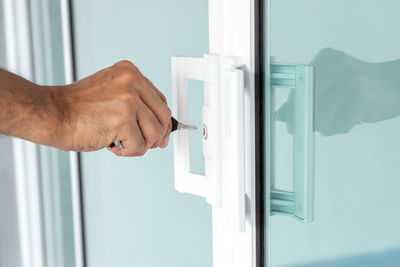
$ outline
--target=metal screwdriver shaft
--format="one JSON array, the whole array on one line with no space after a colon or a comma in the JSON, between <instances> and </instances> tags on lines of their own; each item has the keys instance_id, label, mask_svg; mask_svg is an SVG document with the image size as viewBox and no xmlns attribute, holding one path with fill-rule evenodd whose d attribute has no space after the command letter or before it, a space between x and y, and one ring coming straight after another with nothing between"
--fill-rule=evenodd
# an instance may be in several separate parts
<instances>
[{"instance_id":1,"label":"metal screwdriver shaft","mask_svg":"<svg viewBox=\"0 0 400 267\"><path fill-rule=\"evenodd\" d=\"M197 130L197 127L194 125L185 124L178 121L174 118L173 117L171 118L172 126L171 132L173 132L177 130L190 130L192 131Z\"/></svg>"}]
</instances>

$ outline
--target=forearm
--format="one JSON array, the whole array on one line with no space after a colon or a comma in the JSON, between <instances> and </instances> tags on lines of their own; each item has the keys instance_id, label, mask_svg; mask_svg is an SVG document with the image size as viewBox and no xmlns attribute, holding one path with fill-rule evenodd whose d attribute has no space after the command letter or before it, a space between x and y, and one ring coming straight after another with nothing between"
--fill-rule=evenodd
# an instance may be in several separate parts
<instances>
[{"instance_id":1,"label":"forearm","mask_svg":"<svg viewBox=\"0 0 400 267\"><path fill-rule=\"evenodd\" d=\"M126 61L121 61L90 76L66 86L39 86L11 73L0 69L0 133L22 138L36 143L55 147L63 150L82 151L93 151L102 149L117 141L123 144L123 148L112 147L111 151L120 156L141 156L149 149L159 147L163 148L167 146L171 127L171 114L164 95L145 77L133 63Z\"/></svg>"},{"instance_id":2,"label":"forearm","mask_svg":"<svg viewBox=\"0 0 400 267\"><path fill-rule=\"evenodd\" d=\"M25 139L36 143L55 146L57 141L56 137L59 133L64 116L61 104L56 101L56 96L57 92L56 87L50 87L40 86L30 82L18 76L4 70L0 69L0 133Z\"/></svg>"}]
</instances>

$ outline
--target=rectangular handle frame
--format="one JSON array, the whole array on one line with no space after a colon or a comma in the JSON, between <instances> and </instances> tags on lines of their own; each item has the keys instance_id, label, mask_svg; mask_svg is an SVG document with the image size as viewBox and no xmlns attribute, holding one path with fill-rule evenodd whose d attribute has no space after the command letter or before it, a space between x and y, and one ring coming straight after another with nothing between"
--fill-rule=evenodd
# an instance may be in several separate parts
<instances>
[{"instance_id":1,"label":"rectangular handle frame","mask_svg":"<svg viewBox=\"0 0 400 267\"><path fill-rule=\"evenodd\" d=\"M245 158L244 99L245 90L244 85L244 71L241 67L239 58L208 54L202 58L180 57L172 57L172 84L173 98L172 113L177 120L188 123L188 80L198 80L204 82L204 105L202 109L203 133L203 153L205 160L205 175L190 173L190 156L189 131L177 131L173 133L174 151L175 189L180 192L192 194L204 197L211 206L216 207L226 206L227 210L227 217L234 232L245 232Z\"/></svg>"}]
</instances>

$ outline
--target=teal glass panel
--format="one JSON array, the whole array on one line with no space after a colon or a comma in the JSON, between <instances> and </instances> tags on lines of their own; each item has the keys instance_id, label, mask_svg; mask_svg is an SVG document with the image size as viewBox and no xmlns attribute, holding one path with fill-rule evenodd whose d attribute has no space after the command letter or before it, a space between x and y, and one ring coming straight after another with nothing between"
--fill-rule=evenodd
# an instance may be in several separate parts
<instances>
[{"instance_id":1,"label":"teal glass panel","mask_svg":"<svg viewBox=\"0 0 400 267\"><path fill-rule=\"evenodd\" d=\"M203 198L177 192L174 188L173 159L172 141L166 150L150 150L145 156L138 158L120 158L105 150L82 154L82 164L85 228L87 260L89 267L115 266L180 267L212 266L212 252L211 209ZM75 44L78 78L82 78L123 59L132 61L161 91L171 103L171 56L178 55L199 57L208 52L208 1L202 0L191 1L179 0L168 1L150 0L106 0L88 1L74 0L73 4L75 37ZM202 103L201 85L190 83L190 90L197 90L190 93L190 119L197 124L201 113L200 109L194 109ZM202 172L203 162L199 154L192 154L193 171ZM194 153L201 153L201 147L194 136L193 141Z\"/></svg>"},{"instance_id":2,"label":"teal glass panel","mask_svg":"<svg viewBox=\"0 0 400 267\"><path fill-rule=\"evenodd\" d=\"M400 66L399 1L351 1L341 0L329 1L307 0L298 1L280 0L271 0L266 13L269 22L268 59L273 63L307 64L314 67L314 168L314 223L302 223L292 217L276 215L268 217L267 262L274 266L400 266L400 166L399 162L400 140ZM271 145L266 148L271 156L266 171L272 189L293 191L293 164L295 160L293 148L293 129L296 124L295 103L294 95L291 90L272 89L267 85L265 89L269 97L266 101L267 114L272 114L265 140L271 140Z\"/></svg>"}]
</instances>

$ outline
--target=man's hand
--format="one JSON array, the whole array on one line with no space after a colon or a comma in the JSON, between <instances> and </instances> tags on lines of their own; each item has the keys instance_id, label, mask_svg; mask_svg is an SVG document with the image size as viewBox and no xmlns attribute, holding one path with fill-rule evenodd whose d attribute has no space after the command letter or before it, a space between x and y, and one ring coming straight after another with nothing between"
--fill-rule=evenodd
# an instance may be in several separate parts
<instances>
[{"instance_id":1,"label":"man's hand","mask_svg":"<svg viewBox=\"0 0 400 267\"><path fill-rule=\"evenodd\" d=\"M163 147L167 146L171 129L171 113L166 103L166 99L133 64L127 61L122 61L93 75L60 89L60 95L67 108L67 116L62 124L61 135L65 146L61 145L61 149L79 151L91 151L101 149L108 146L115 141L122 141L123 149L114 147L110 150L120 156L141 156L150 148Z\"/></svg>"},{"instance_id":2,"label":"man's hand","mask_svg":"<svg viewBox=\"0 0 400 267\"><path fill-rule=\"evenodd\" d=\"M53 146L63 150L82 151L92 151L104 148L116 141L121 141L123 149L114 147L110 150L120 156L141 156L150 148L167 147L171 128L171 113L166 103L166 99L133 64L127 61L121 61L112 66L70 85L50 87L41 87L30 83L22 78L12 75L11 85L26 83L31 87L26 96L32 98L32 92L37 93L33 95L34 108L26 99L21 99L21 105L12 111L18 115L18 110L26 123L22 125L22 129L17 130L13 127L7 127L3 131L0 124L0 133L16 136L38 143ZM6 96L18 93L18 89L11 92L3 92ZM0 109L0 123L2 111ZM0 90L0 103L2 97ZM2 112L7 114L7 110Z\"/></svg>"}]
</instances>

